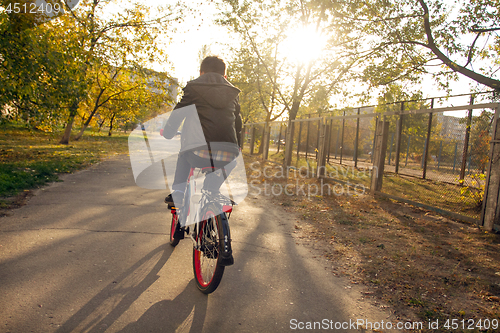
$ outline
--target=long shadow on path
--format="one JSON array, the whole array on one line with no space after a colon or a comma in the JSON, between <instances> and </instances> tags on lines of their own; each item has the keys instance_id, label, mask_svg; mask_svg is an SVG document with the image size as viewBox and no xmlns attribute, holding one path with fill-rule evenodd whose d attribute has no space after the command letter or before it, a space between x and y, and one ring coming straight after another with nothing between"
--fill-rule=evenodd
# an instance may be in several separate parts
<instances>
[{"instance_id":1,"label":"long shadow on path","mask_svg":"<svg viewBox=\"0 0 500 333\"><path fill-rule=\"evenodd\" d=\"M159 279L158 273L166 263L172 253L172 248L167 243L153 250L102 290L59 328L56 332L103 332L112 326L149 287ZM141 327L156 325L154 331L172 331L166 327L179 326L190 314L193 304L184 304L184 302L192 302L193 298L183 294L190 292L195 292L201 295L195 286L191 282L182 293L174 301L163 301L156 304L140 318L138 322L128 325L124 332L144 331ZM201 314L201 326L203 323L204 314L206 310L206 297L202 297L200 304L197 308L197 319ZM183 316L179 315L187 311L187 315ZM199 308L205 309L204 311L198 311ZM177 303L178 298L182 304ZM165 330L160 328L165 326Z\"/></svg>"},{"instance_id":2,"label":"long shadow on path","mask_svg":"<svg viewBox=\"0 0 500 333\"><path fill-rule=\"evenodd\" d=\"M197 288L193 278L183 291L173 300L164 300L156 303L152 306L135 322L131 323L124 328L120 333L166 332L201 332L204 324L207 310L208 296L201 293Z\"/></svg>"}]
</instances>

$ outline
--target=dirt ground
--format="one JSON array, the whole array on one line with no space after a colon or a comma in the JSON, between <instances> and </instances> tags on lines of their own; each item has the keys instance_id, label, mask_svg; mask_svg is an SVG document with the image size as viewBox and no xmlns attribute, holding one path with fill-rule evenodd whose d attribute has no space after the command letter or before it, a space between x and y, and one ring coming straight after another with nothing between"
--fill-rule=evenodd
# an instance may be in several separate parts
<instances>
[{"instance_id":1,"label":"dirt ground","mask_svg":"<svg viewBox=\"0 0 500 333\"><path fill-rule=\"evenodd\" d=\"M33 194L33 190L26 190L15 196L4 198L0 198L0 217L9 215L10 214L10 210L13 209L18 208L26 204L29 199Z\"/></svg>"},{"instance_id":2,"label":"dirt ground","mask_svg":"<svg viewBox=\"0 0 500 333\"><path fill-rule=\"evenodd\" d=\"M428 211L408 205L362 193L360 188L353 190L332 182L322 181L291 173L285 178L280 167L270 164L264 164L249 158L246 164L253 163L247 170L251 188L258 191L288 212L296 214L295 232L296 240L313 248L318 255L330 260L334 274L348 277L353 284L364 285L366 297L376 304L393 312L401 320L440 321L441 331L500 331L500 234L488 233L474 225L451 220ZM450 329L453 318L459 325L459 329ZM322 186L324 196L314 193ZM450 325L448 330L443 327L447 320ZM493 329L493 323L499 325L497 329ZM328 186L332 191L328 196Z\"/></svg>"}]
</instances>

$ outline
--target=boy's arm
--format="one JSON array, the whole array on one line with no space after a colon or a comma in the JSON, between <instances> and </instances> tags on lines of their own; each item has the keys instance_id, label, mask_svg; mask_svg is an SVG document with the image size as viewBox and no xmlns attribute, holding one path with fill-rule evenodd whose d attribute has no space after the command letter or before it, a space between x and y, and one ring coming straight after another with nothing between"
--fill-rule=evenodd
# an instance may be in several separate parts
<instances>
[{"instance_id":1,"label":"boy's arm","mask_svg":"<svg viewBox=\"0 0 500 333\"><path fill-rule=\"evenodd\" d=\"M180 109L185 106L193 104L191 101L191 94L189 93L189 89L187 85L184 89L184 93L182 97L180 102L176 104L172 113L167 121L163 130L163 136L167 139L172 139L176 134L185 117L185 113L178 109Z\"/></svg>"}]
</instances>

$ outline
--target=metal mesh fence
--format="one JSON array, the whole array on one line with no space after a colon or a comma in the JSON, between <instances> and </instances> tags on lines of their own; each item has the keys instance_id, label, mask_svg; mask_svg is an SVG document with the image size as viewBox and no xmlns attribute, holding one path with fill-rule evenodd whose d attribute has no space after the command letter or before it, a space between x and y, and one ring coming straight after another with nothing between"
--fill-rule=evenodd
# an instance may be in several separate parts
<instances>
[{"instance_id":1,"label":"metal mesh fence","mask_svg":"<svg viewBox=\"0 0 500 333\"><path fill-rule=\"evenodd\" d=\"M244 138L243 143L245 151L251 154L255 154L262 153L263 146L262 145L263 141L265 124L263 123L257 123L253 124L246 124L243 129L244 133L243 138Z\"/></svg>"},{"instance_id":2,"label":"metal mesh fence","mask_svg":"<svg viewBox=\"0 0 500 333\"><path fill-rule=\"evenodd\" d=\"M353 110L346 111L344 116L328 118L326 121L330 129L329 145L327 159L328 163L359 167L367 167L372 164L373 148L373 144L376 122L375 120L377 115L373 114L373 106L366 108L360 108Z\"/></svg>"},{"instance_id":3,"label":"metal mesh fence","mask_svg":"<svg viewBox=\"0 0 500 333\"><path fill-rule=\"evenodd\" d=\"M330 142L329 140L330 146L328 151L327 162L332 163L337 162L338 164L343 157L342 154L342 120L334 119L330 119L331 128L330 135Z\"/></svg>"},{"instance_id":4,"label":"metal mesh fence","mask_svg":"<svg viewBox=\"0 0 500 333\"><path fill-rule=\"evenodd\" d=\"M430 179L435 179L439 181L456 184L460 173L463 156L464 141L466 130L466 125L465 118L462 118L458 115L445 114L441 112L439 113L434 113L432 117L432 133L429 144L429 148L426 177ZM424 152L426 148L424 144Z\"/></svg>"},{"instance_id":5,"label":"metal mesh fence","mask_svg":"<svg viewBox=\"0 0 500 333\"><path fill-rule=\"evenodd\" d=\"M328 174L341 181L347 181L369 185L369 177L354 177L354 170L368 170L373 164L375 132L378 118L389 122L389 133L385 161L385 172L382 192L472 217L479 218L486 168L487 168L494 110L491 106L478 108L478 104L492 103L492 95L482 94L474 96L462 96L413 102L401 102L389 105L374 107L365 107L342 111L342 116L324 117L310 117L293 121L293 127L291 139L286 137L288 122L277 122L269 125L269 159L283 164L285 143L288 139L293 140L291 166L314 168L318 157L321 126L325 126L326 169ZM253 153L262 153L264 132L264 123L245 125L245 142L247 151L253 147Z\"/></svg>"},{"instance_id":6,"label":"metal mesh fence","mask_svg":"<svg viewBox=\"0 0 500 333\"><path fill-rule=\"evenodd\" d=\"M285 145L286 129L287 127L285 122L275 122L269 125L269 152L268 158L277 162L281 162L283 158L284 147Z\"/></svg>"},{"instance_id":7,"label":"metal mesh fence","mask_svg":"<svg viewBox=\"0 0 500 333\"><path fill-rule=\"evenodd\" d=\"M480 215L486 170L488 160L494 108L478 108L475 103L474 106L465 106L457 110L443 112L435 111L422 113L395 115L386 118L390 124L385 170L396 174L385 174L383 192L447 210L478 219Z\"/></svg>"}]
</instances>

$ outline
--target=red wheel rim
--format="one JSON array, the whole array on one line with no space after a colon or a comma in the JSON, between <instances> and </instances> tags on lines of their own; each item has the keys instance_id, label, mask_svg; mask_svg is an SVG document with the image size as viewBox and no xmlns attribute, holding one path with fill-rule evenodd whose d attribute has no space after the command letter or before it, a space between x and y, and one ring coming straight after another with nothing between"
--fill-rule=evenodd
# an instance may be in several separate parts
<instances>
[{"instance_id":1,"label":"red wheel rim","mask_svg":"<svg viewBox=\"0 0 500 333\"><path fill-rule=\"evenodd\" d=\"M205 281L205 279L202 272L203 268L201 267L203 258L203 251L199 250L195 250L194 254L195 258L195 271L197 280L201 286L205 288L205 287L209 286L213 279L215 274L215 267L212 273L209 281ZM208 218L206 217L210 216L210 218L215 218L215 214L211 211L208 211L205 215L203 219L202 223L200 223L200 229L198 232L198 238L202 237L203 231L207 223ZM208 260L212 260L214 259L206 259ZM214 261L217 262L217 259Z\"/></svg>"},{"instance_id":2,"label":"red wheel rim","mask_svg":"<svg viewBox=\"0 0 500 333\"><path fill-rule=\"evenodd\" d=\"M176 228L177 220L177 214L173 214L172 219L171 227L170 240L172 241L174 240L174 236Z\"/></svg>"}]
</instances>

